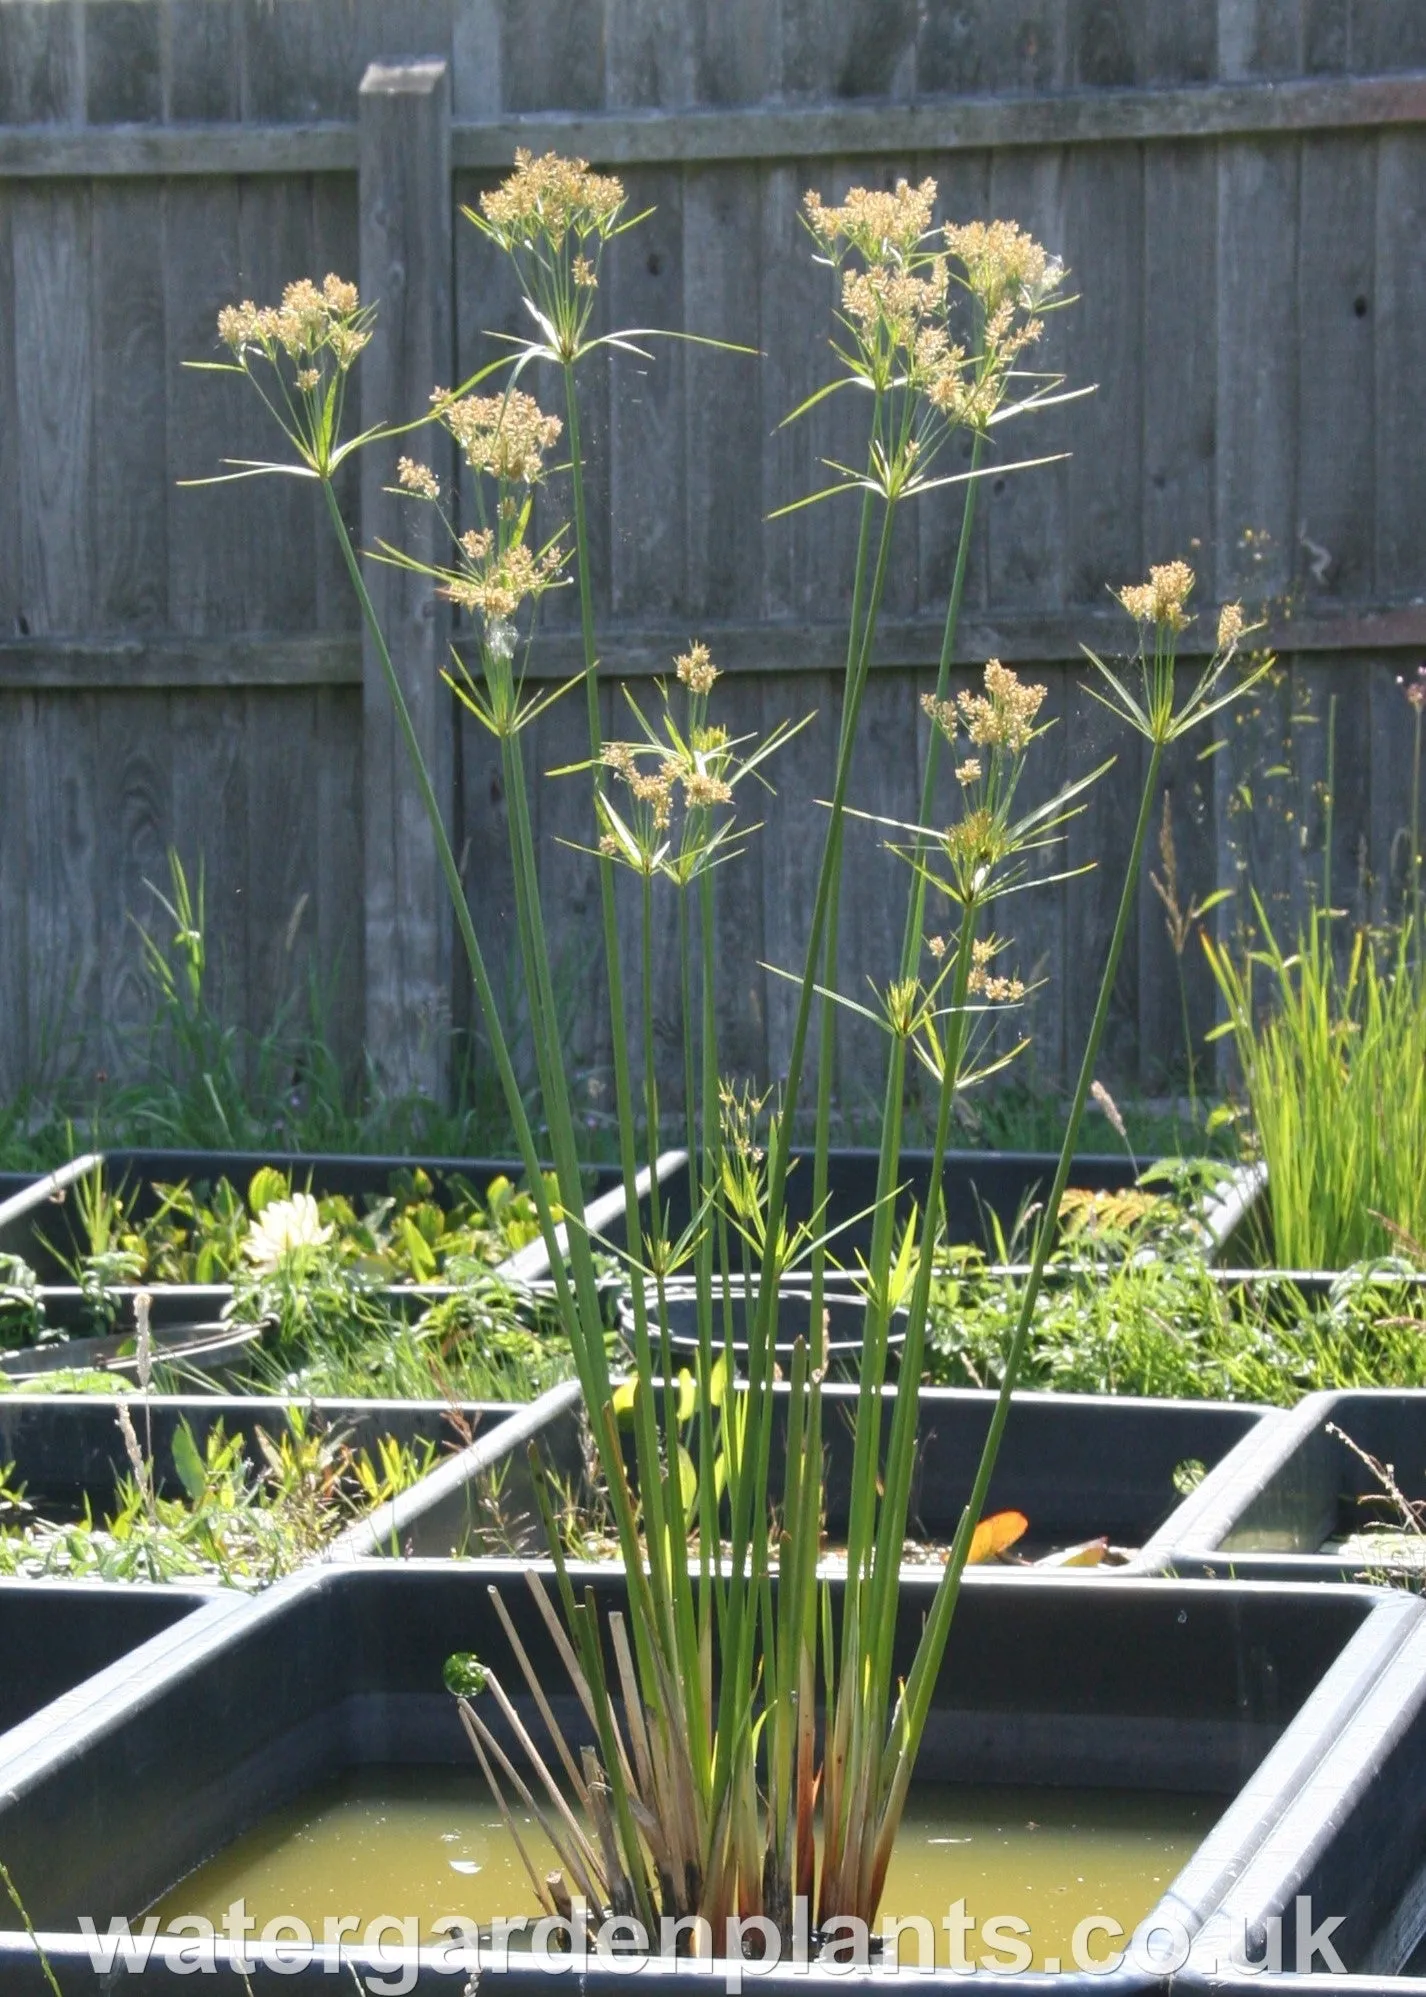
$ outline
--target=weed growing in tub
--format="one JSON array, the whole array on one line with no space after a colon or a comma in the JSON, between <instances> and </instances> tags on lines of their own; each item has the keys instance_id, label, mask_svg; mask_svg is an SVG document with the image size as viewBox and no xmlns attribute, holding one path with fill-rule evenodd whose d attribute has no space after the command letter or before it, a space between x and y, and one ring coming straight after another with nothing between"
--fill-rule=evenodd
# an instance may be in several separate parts
<instances>
[{"instance_id":1,"label":"weed growing in tub","mask_svg":"<svg viewBox=\"0 0 1426 1997\"><path fill-rule=\"evenodd\" d=\"M450 684L500 746L524 978L559 1203L577 1202L576 1108L563 1066L522 735L551 702L585 691L589 755L564 776L588 787L588 848L598 874L621 1164L631 1200L640 1147L660 1131L652 976L664 893L672 894L683 1009L691 1226L672 1240L658 1189L633 1260L633 1475L621 1447L592 1246L575 1231L568 1263L553 1259L556 1305L575 1358L629 1583L629 1613L602 1622L571 1586L550 1517L559 1602L547 1601L572 1683L595 1726L597 1754L510 1762L469 1697L460 1708L496 1798L536 1798L558 1853L558 1874L531 1883L549 1919L579 1892L599 1918L628 1914L652 1936L668 1918L719 1938L730 1914L759 1919L788 1948L799 1898L818 1937L846 1918L873 1923L966 1565L1025 1349L1097 1060L1167 748L1234 698L1241 614L1229 608L1203 669L1179 687L1175 672L1193 574L1178 562L1121 591L1133 655L1122 667L1091 659L1092 689L1148 748L1136 830L1100 988L983 1455L908 1678L893 1683L891 1638L915 1449L915 1396L901 1396L883 1454L870 1410L886 1377L891 1314L906 1311L903 1371L921 1374L940 1220L940 1169L961 1095L1011 1057L991 1052L990 1024L1025 996L1003 924L1042 850L1056 844L1094 775L1027 809L1019 785L1038 738L1043 690L992 659L977 689L952 693L951 664L986 438L1065 395L1061 380L1028 369L1046 312L1064 303L1062 267L1012 222L936 225L934 182L804 204L812 251L836 284L838 374L792 417L847 391L867 413L865 459L782 511L847 500L860 509L845 676L805 959L787 975L795 1019L785 1080L771 1098L723 1068L714 1000L717 874L754 830L743 807L798 723L778 721L761 740L731 735L719 719L718 668L704 645L691 642L651 712L629 698L627 738L606 741L601 715L580 380L595 356L643 350L656 333L591 331L607 248L633 227L620 183L575 161L519 154L513 175L468 215L491 249L510 258L536 332L406 423L343 439L342 406L376 316L341 279L291 285L278 306L238 305L220 315L227 370L260 390L291 456L231 474L314 479L322 490L422 795L544 1235L553 1250L554 1202L536 1168L536 1138L457 863L332 480L345 458L438 422L453 436L470 477L475 516L453 519L449 564L420 571L468 620L474 668L452 659ZM879 1027L888 1045L873 1240L861 1280L864 1326L845 1590L837 1617L817 1575L823 1480L821 1351L796 1346L782 1486L769 1488L779 1280L805 1262L818 1326L832 1240L785 1221L789 1157L798 1105L811 1104L813 1215L825 1209L836 1013L845 1006ZM898 524L919 494L950 483L967 494L914 822L873 821L906 869L903 948L860 994L838 992L836 971L852 758ZM915 1233L896 1245L893 1213L909 1070L920 1066L935 1092L932 1191ZM524 661L542 597L574 577L586 667L564 688L526 682ZM680 1269L697 1293L698 1459L678 1439L679 1386L661 1300ZM755 1294L739 1395L723 1279L737 1274ZM391 474L413 505L450 507L435 472L404 449ZM554 452L572 503L569 528L549 527ZM470 1661L464 1686L512 1712L508 1690ZM932 810L945 760L959 801L948 825ZM944 472L948 444L966 437L970 470ZM628 945L621 936L620 877L633 911ZM529 383L553 385L558 414L529 393ZM418 567L389 546L368 556Z\"/></svg>"}]
</instances>

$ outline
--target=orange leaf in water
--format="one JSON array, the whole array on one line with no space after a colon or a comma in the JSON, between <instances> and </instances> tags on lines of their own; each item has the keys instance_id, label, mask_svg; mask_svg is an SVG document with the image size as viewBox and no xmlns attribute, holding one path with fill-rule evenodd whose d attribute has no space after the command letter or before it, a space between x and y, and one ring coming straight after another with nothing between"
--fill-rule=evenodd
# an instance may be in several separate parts
<instances>
[{"instance_id":1,"label":"orange leaf in water","mask_svg":"<svg viewBox=\"0 0 1426 1997\"><path fill-rule=\"evenodd\" d=\"M979 1564L991 1560L1017 1542L1027 1531L1029 1522L1025 1515L1017 1511L1003 1511L986 1518L978 1523L972 1536L967 1564Z\"/></svg>"}]
</instances>

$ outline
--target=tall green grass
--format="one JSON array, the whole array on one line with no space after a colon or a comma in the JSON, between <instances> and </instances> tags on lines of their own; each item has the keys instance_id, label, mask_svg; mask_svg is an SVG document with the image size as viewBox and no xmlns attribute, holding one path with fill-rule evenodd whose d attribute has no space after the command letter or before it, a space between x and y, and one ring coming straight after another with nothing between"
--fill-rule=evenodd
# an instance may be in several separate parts
<instances>
[{"instance_id":1,"label":"tall green grass","mask_svg":"<svg viewBox=\"0 0 1426 1997\"><path fill-rule=\"evenodd\" d=\"M1426 1240L1426 980L1411 918L1385 937L1358 930L1343 967L1334 958L1331 914L1314 910L1291 956L1283 953L1260 901L1253 898L1264 943L1240 961L1205 935L1205 949L1229 1017L1220 1031L1233 1037L1259 1152L1267 1165L1271 1255L1281 1267L1341 1269L1370 1257L1407 1251L1418 1257Z\"/></svg>"}]
</instances>

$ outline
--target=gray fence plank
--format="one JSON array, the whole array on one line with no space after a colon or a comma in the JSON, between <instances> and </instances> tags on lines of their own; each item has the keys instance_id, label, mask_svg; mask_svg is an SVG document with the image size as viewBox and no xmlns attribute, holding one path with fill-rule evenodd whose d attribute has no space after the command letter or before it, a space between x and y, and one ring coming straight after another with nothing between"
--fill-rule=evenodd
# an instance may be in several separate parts
<instances>
[{"instance_id":1,"label":"gray fence plank","mask_svg":"<svg viewBox=\"0 0 1426 1997\"><path fill-rule=\"evenodd\" d=\"M1299 149L1293 141L1225 143L1219 161L1218 423L1216 526L1216 572L1221 593L1241 592L1258 603L1284 594L1294 575L1296 456L1298 429L1297 304L1294 280L1298 245Z\"/></svg>"},{"instance_id":2,"label":"gray fence plank","mask_svg":"<svg viewBox=\"0 0 1426 1997\"><path fill-rule=\"evenodd\" d=\"M690 65L694 100L706 104L745 104L777 89L777 11L763 0L703 0L690 9Z\"/></svg>"},{"instance_id":3,"label":"gray fence plank","mask_svg":"<svg viewBox=\"0 0 1426 1997\"><path fill-rule=\"evenodd\" d=\"M146 973L140 927L150 930L165 948L170 946L175 925L151 893L171 894L166 854L172 839L172 733L166 692L135 691L105 702L96 720L99 736L97 823L104 828L102 869L96 873L97 948L104 1066L119 1073L153 1009L152 986Z\"/></svg>"},{"instance_id":4,"label":"gray fence plank","mask_svg":"<svg viewBox=\"0 0 1426 1997\"><path fill-rule=\"evenodd\" d=\"M23 125L58 120L79 120L82 116L80 45L78 11L72 0L9 0L0 11L0 124Z\"/></svg>"},{"instance_id":5,"label":"gray fence plank","mask_svg":"<svg viewBox=\"0 0 1426 1997\"><path fill-rule=\"evenodd\" d=\"M1345 6L1338 0L1303 0L1303 68L1310 74L1340 74L1352 68L1353 45L1351 0Z\"/></svg>"},{"instance_id":6,"label":"gray fence plank","mask_svg":"<svg viewBox=\"0 0 1426 1997\"><path fill-rule=\"evenodd\" d=\"M163 86L160 11L146 0L92 0L83 10L85 117L90 125L156 123L163 117Z\"/></svg>"},{"instance_id":7,"label":"gray fence plank","mask_svg":"<svg viewBox=\"0 0 1426 1997\"><path fill-rule=\"evenodd\" d=\"M449 71L444 63L369 68L362 82L361 290L379 309L375 335L362 363L362 425L405 420L427 406L431 384L449 378L454 356L449 136ZM363 720L367 1045L389 1087L439 1097L444 1093L451 965L451 914L432 839L372 642L365 639ZM382 628L394 639L393 661L441 810L449 820L452 802L450 697L440 678L450 624L424 578L385 565L368 567L368 583ZM361 499L363 540L396 542L419 560L440 559L442 534L434 509L407 504L382 489L394 482L396 445L382 443L363 457ZM430 432L428 456L439 476L449 471Z\"/></svg>"},{"instance_id":8,"label":"gray fence plank","mask_svg":"<svg viewBox=\"0 0 1426 1997\"><path fill-rule=\"evenodd\" d=\"M1154 5L1146 5L1144 66L1146 81L1158 84L1208 83L1217 73L1217 0L1179 0L1171 9Z\"/></svg>"},{"instance_id":9,"label":"gray fence plank","mask_svg":"<svg viewBox=\"0 0 1426 1997\"><path fill-rule=\"evenodd\" d=\"M15 361L21 474L22 616L32 632L75 632L87 627L92 608L95 545L92 511L92 324L90 202L87 189L27 189L13 201L12 248L15 279Z\"/></svg>"},{"instance_id":10,"label":"gray fence plank","mask_svg":"<svg viewBox=\"0 0 1426 1997\"><path fill-rule=\"evenodd\" d=\"M30 1054L33 1063L40 1046L62 1047L64 1057L80 1062L80 1076L91 1076L100 1065L100 888L105 862L98 818L100 748L96 697L88 694L39 696L34 702L28 737L27 789L30 809L25 874L27 893L26 930L29 952Z\"/></svg>"},{"instance_id":11,"label":"gray fence plank","mask_svg":"<svg viewBox=\"0 0 1426 1997\"><path fill-rule=\"evenodd\" d=\"M1069 532L1066 466L1059 463L989 477L982 486L981 501L987 503L990 597L992 602L1057 607L1065 601L1065 555ZM1068 225L1065 153L1057 151L998 155L992 161L991 206L995 217L1017 222L1054 254L1064 254ZM1077 433L1068 422L1069 411L1059 408L1002 426L987 460L991 465L1062 452ZM1065 362L1072 338L1064 323L1076 306L1050 317L1045 338L1031 366L1053 369ZM1097 389L1101 397L1112 390L1107 383ZM1077 378L1067 384L1073 388L1088 385Z\"/></svg>"},{"instance_id":12,"label":"gray fence plank","mask_svg":"<svg viewBox=\"0 0 1426 1997\"><path fill-rule=\"evenodd\" d=\"M235 17L238 0L162 0L163 38L166 49L165 120L214 122L235 119L239 114L241 66L238 56L239 41Z\"/></svg>"},{"instance_id":13,"label":"gray fence plank","mask_svg":"<svg viewBox=\"0 0 1426 1997\"><path fill-rule=\"evenodd\" d=\"M759 394L761 362L755 357L690 345L684 352L684 447L687 483L686 603L695 627L704 619L728 619L755 605L762 568L764 527L760 509L749 497L760 470L764 441ZM687 328L710 337L758 348L761 340L758 281L758 183L754 172L693 169L684 184L683 291Z\"/></svg>"},{"instance_id":14,"label":"gray fence plank","mask_svg":"<svg viewBox=\"0 0 1426 1997\"><path fill-rule=\"evenodd\" d=\"M131 184L94 189L92 217L93 280L95 289L94 360L95 426L93 444L94 508L102 530L96 533L95 618L101 628L162 629L168 617L168 557L166 539L169 482L163 449L170 370L165 338L164 205Z\"/></svg>"},{"instance_id":15,"label":"gray fence plank","mask_svg":"<svg viewBox=\"0 0 1426 1997\"><path fill-rule=\"evenodd\" d=\"M189 487L178 483L220 476L223 459L254 454L243 447L254 431L251 388L245 382L189 369L184 363L221 358L215 327L220 306L239 299L241 245L239 193L236 183L215 180L173 184L166 189L165 344L168 357L166 471L169 623L175 633L240 629L246 576L234 553L235 525L241 516L234 486Z\"/></svg>"},{"instance_id":16,"label":"gray fence plank","mask_svg":"<svg viewBox=\"0 0 1426 1997\"><path fill-rule=\"evenodd\" d=\"M1296 524L1303 594L1351 597L1372 591L1374 572L1375 500L1373 432L1375 411L1373 299L1375 287L1376 139L1333 134L1304 149L1302 160L1300 247L1298 271L1301 404Z\"/></svg>"},{"instance_id":17,"label":"gray fence plank","mask_svg":"<svg viewBox=\"0 0 1426 1997\"><path fill-rule=\"evenodd\" d=\"M300 480L269 475L227 488L230 543L244 578L244 625L251 630L311 630L316 614L314 519L310 492ZM311 274L311 188L307 180L275 178L240 182L240 295L264 304L277 304L287 284ZM291 462L294 454L257 396L250 392L241 397L235 428L242 441L229 455L259 461Z\"/></svg>"},{"instance_id":18,"label":"gray fence plank","mask_svg":"<svg viewBox=\"0 0 1426 1997\"><path fill-rule=\"evenodd\" d=\"M23 1102L24 1092L38 1081L37 1064L32 1058L29 1025L30 989L33 962L28 931L27 830L32 810L28 784L29 742L32 731L33 695L0 693L0 940L0 1022L0 1088L8 1101Z\"/></svg>"},{"instance_id":19,"label":"gray fence plank","mask_svg":"<svg viewBox=\"0 0 1426 1997\"><path fill-rule=\"evenodd\" d=\"M1300 73L1302 62L1302 34L1303 10L1299 0L1219 0L1219 73L1227 78L1254 76L1288 77Z\"/></svg>"},{"instance_id":20,"label":"gray fence plank","mask_svg":"<svg viewBox=\"0 0 1426 1997\"><path fill-rule=\"evenodd\" d=\"M1066 503L1065 595L1069 601L1103 604L1106 586L1134 578L1141 567L1142 404L1144 392L1144 197L1141 155L1137 148L1085 149L1069 155L1065 191L1064 245L1079 303L1049 317L1043 355L1027 365L1053 364L1057 352L1094 355L1097 393L1033 426L1073 450L1067 465L1016 475L1037 485L1062 480ZM1007 450L1020 444L1011 429Z\"/></svg>"},{"instance_id":21,"label":"gray fence plank","mask_svg":"<svg viewBox=\"0 0 1426 1997\"><path fill-rule=\"evenodd\" d=\"M1119 725L1087 690L1087 673L1070 676L1065 693L1067 777L1073 779L1113 756L1113 769L1089 792L1084 811L1070 823L1064 851L1069 867L1090 869L1066 885L1063 958L1066 1059L1071 1073L1086 1043L1117 909L1143 782L1144 748L1141 738ZM1141 1053L1138 999L1140 927L1131 923L1113 990L1097 1074L1113 1089L1139 1080Z\"/></svg>"},{"instance_id":22,"label":"gray fence plank","mask_svg":"<svg viewBox=\"0 0 1426 1997\"><path fill-rule=\"evenodd\" d=\"M499 0L501 15L501 74L506 111L597 111L604 103L605 61L605 0L580 0L572 8L568 0ZM502 148L489 164L508 165L509 152Z\"/></svg>"},{"instance_id":23,"label":"gray fence plank","mask_svg":"<svg viewBox=\"0 0 1426 1997\"><path fill-rule=\"evenodd\" d=\"M1174 145L1146 150L1144 165L1145 208L1142 343L1143 397L1143 560L1154 564L1180 557L1191 560L1199 578L1198 603L1211 605L1215 591L1215 467L1217 443L1217 347L1211 331L1216 325L1218 284L1216 161L1203 149ZM1186 319L1184 299L1192 301Z\"/></svg>"},{"instance_id":24,"label":"gray fence plank","mask_svg":"<svg viewBox=\"0 0 1426 1997\"><path fill-rule=\"evenodd\" d=\"M616 618L640 611L666 617L687 601L685 499L687 484L683 419L685 358L682 342L654 338L639 341L649 360L620 351L610 363L609 507L616 526L610 540L609 607ZM641 226L616 241L609 254L606 281L612 325L682 331L684 270L681 184L678 174L638 172L625 177L630 213L655 210Z\"/></svg>"},{"instance_id":25,"label":"gray fence plank","mask_svg":"<svg viewBox=\"0 0 1426 1997\"><path fill-rule=\"evenodd\" d=\"M251 818L247 783L247 694L240 690L175 691L170 697L173 765L173 838L195 897L202 887L206 918L207 972L204 993L221 1018L250 1024L248 854Z\"/></svg>"},{"instance_id":26,"label":"gray fence plank","mask_svg":"<svg viewBox=\"0 0 1426 1997\"><path fill-rule=\"evenodd\" d=\"M1399 592L1414 596L1426 588L1426 539L1420 531L1426 512L1426 457L1413 447L1415 425L1406 415L1426 374L1426 273L1414 249L1426 224L1426 132L1384 134L1379 144L1375 241L1376 281L1373 303L1376 335L1375 371L1374 474L1377 537L1375 586L1379 596Z\"/></svg>"},{"instance_id":27,"label":"gray fence plank","mask_svg":"<svg viewBox=\"0 0 1426 1997\"><path fill-rule=\"evenodd\" d=\"M0 638L17 635L24 606L20 550L20 458L16 366L16 305L12 234L13 198L10 189L0 186Z\"/></svg>"},{"instance_id":28,"label":"gray fence plank","mask_svg":"<svg viewBox=\"0 0 1426 1997\"><path fill-rule=\"evenodd\" d=\"M1361 73L1389 71L1420 66L1426 59L1426 19L1412 0L1349 0L1336 11L1348 14L1351 68Z\"/></svg>"},{"instance_id":29,"label":"gray fence plank","mask_svg":"<svg viewBox=\"0 0 1426 1997\"><path fill-rule=\"evenodd\" d=\"M1059 88L1064 82L1066 9L1054 0L980 0L973 6L940 6L928 8L918 45L917 81L920 91L966 93L1010 91L1043 92Z\"/></svg>"},{"instance_id":30,"label":"gray fence plank","mask_svg":"<svg viewBox=\"0 0 1426 1997\"><path fill-rule=\"evenodd\" d=\"M316 840L312 887L315 904L308 933L315 948L312 964L330 1049L348 1074L359 1073L366 1028L364 998L366 983L362 913L364 892L361 697L358 689L327 687L316 690ZM303 993L294 999L301 1016Z\"/></svg>"},{"instance_id":31,"label":"gray fence plank","mask_svg":"<svg viewBox=\"0 0 1426 1997\"><path fill-rule=\"evenodd\" d=\"M252 1023L259 1033L270 1032L294 992L301 994L312 953L315 924L315 900L321 894L320 865L319 789L309 774L320 766L321 747L315 690L293 689L276 692L250 690L246 697L246 769L249 828L246 894L249 931L248 999ZM415 1022L411 1040L419 1043L421 1022Z\"/></svg>"}]
</instances>

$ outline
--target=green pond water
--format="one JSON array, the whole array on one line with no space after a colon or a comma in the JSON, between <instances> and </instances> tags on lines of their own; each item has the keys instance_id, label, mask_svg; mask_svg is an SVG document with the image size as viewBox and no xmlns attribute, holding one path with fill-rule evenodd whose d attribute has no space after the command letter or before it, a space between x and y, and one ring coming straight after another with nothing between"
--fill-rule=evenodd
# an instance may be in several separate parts
<instances>
[{"instance_id":1,"label":"green pond water","mask_svg":"<svg viewBox=\"0 0 1426 1997\"><path fill-rule=\"evenodd\" d=\"M519 1857L476 1773L442 1768L367 1767L344 1773L266 1819L173 1888L154 1908L165 1928L184 1915L206 1918L222 1933L233 1902L242 1899L256 1935L278 1916L298 1919L318 1941L330 1917L356 1917L358 1937L379 1917L416 1918L422 1942L444 1939L435 1922L455 1915L469 1927L540 1911ZM888 1878L880 1917L924 1915L934 1924L937 1961L949 1962L952 1943L940 1922L959 1898L975 1925L963 1947L971 1961L1001 1945L982 1928L992 1916L1025 1920L1036 1968L1052 1958L1072 1968L1071 1937L1082 1918L1103 1914L1129 1934L1160 1897L1220 1813L1223 1799L1148 1792L924 1785L913 1789ZM554 1861L537 1825L519 1819L521 1834L541 1871ZM917 1943L910 1935L900 1943L903 1961L915 1962ZM1116 1943L1097 1935L1088 1946L1100 1958Z\"/></svg>"}]
</instances>

